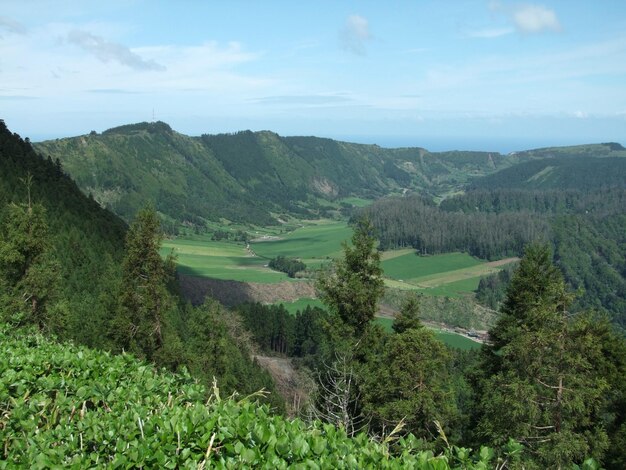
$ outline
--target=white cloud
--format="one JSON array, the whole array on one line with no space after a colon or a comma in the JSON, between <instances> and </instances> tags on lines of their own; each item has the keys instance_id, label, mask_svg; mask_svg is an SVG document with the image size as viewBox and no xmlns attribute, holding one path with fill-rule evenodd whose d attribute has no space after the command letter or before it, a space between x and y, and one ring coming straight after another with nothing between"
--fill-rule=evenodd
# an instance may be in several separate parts
<instances>
[{"instance_id":1,"label":"white cloud","mask_svg":"<svg viewBox=\"0 0 626 470\"><path fill-rule=\"evenodd\" d=\"M497 0L494 0L489 3L489 9L494 12L502 14L512 22L516 30L521 33L528 34L539 33L547 31L553 31L557 32L561 30L561 26L556 14L553 10L542 5L524 3L511 5L503 3ZM474 36L477 37L497 37L495 36Z\"/></svg>"},{"instance_id":2,"label":"white cloud","mask_svg":"<svg viewBox=\"0 0 626 470\"><path fill-rule=\"evenodd\" d=\"M473 31L468 34L470 37L479 38L483 38L488 39L495 38L510 34L514 32L514 29L506 27L507 28L501 28L485 29L481 30Z\"/></svg>"},{"instance_id":3,"label":"white cloud","mask_svg":"<svg viewBox=\"0 0 626 470\"><path fill-rule=\"evenodd\" d=\"M585 112L580 110L578 110L573 113L574 117L578 118L579 119L585 119L589 117L588 113Z\"/></svg>"},{"instance_id":4,"label":"white cloud","mask_svg":"<svg viewBox=\"0 0 626 470\"><path fill-rule=\"evenodd\" d=\"M127 47L121 44L110 42L100 37L85 31L79 30L74 30L68 33L66 38L68 42L75 45L92 54L99 60L105 63L114 61L131 68L135 70L151 70L164 71L165 67L152 60L145 60L139 55L133 52Z\"/></svg>"},{"instance_id":5,"label":"white cloud","mask_svg":"<svg viewBox=\"0 0 626 470\"><path fill-rule=\"evenodd\" d=\"M366 52L366 42L372 39L373 37L370 31L368 20L360 15L354 14L347 17L344 27L340 33L340 42L343 48L348 51L358 55L364 55Z\"/></svg>"},{"instance_id":6,"label":"white cloud","mask_svg":"<svg viewBox=\"0 0 626 470\"><path fill-rule=\"evenodd\" d=\"M539 33L547 30L556 31L561 31L561 26L554 11L541 5L526 4L515 7L512 13L512 18L517 29L524 33Z\"/></svg>"}]
</instances>

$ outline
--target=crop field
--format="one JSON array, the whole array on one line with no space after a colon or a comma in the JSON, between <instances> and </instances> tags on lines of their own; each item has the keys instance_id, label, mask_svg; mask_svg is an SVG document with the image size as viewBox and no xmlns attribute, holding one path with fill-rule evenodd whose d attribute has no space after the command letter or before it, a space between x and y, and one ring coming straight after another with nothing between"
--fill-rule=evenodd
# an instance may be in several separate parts
<instances>
[{"instance_id":1,"label":"crop field","mask_svg":"<svg viewBox=\"0 0 626 470\"><path fill-rule=\"evenodd\" d=\"M429 256L418 256L411 250L397 250L397 251L385 253L382 258L382 265L386 278L386 285L393 288L418 290L427 295L455 297L467 294L476 290L481 277L496 272L504 265L519 260L514 258L492 262L487 262L476 259L465 253L453 253Z\"/></svg>"},{"instance_id":2,"label":"crop field","mask_svg":"<svg viewBox=\"0 0 626 470\"><path fill-rule=\"evenodd\" d=\"M211 240L210 236L191 235L163 242L162 254L167 254L173 247L177 256L178 268L182 274L245 282L274 283L290 279L285 274L271 270L266 266L270 259L279 256L299 258L310 268L315 269L342 255L341 242L351 239L352 231L345 222L323 221L307 222L290 231L286 227L255 230L249 234L257 237L250 241L249 251L243 243ZM460 297L471 293L476 290L481 277L498 271L502 265L518 260L514 258L489 263L472 257L464 253L452 253L429 256L417 256L412 248L381 253L381 265L384 271L386 287L417 291L430 296Z\"/></svg>"}]
</instances>

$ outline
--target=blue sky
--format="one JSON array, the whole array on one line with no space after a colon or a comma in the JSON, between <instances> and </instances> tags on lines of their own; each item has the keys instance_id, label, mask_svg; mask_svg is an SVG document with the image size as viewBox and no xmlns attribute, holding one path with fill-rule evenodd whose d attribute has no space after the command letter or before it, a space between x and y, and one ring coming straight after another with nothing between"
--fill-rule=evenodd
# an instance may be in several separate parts
<instances>
[{"instance_id":1,"label":"blue sky","mask_svg":"<svg viewBox=\"0 0 626 470\"><path fill-rule=\"evenodd\" d=\"M390 146L417 145L436 150L457 148L507 151L535 146L610 141L626 142L626 2L622 0L521 2L481 1L166 1L47 2L3 0L0 12L0 115L11 129L34 140L100 131L120 124L152 120L153 115L182 133L193 134L269 129L284 135L318 135Z\"/></svg>"}]
</instances>

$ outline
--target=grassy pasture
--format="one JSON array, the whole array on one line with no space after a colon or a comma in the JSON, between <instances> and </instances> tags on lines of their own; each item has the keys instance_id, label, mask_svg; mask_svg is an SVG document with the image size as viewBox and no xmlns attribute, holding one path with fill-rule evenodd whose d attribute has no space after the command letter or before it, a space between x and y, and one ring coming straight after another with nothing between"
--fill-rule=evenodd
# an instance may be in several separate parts
<instances>
[{"instance_id":1,"label":"grassy pasture","mask_svg":"<svg viewBox=\"0 0 626 470\"><path fill-rule=\"evenodd\" d=\"M401 250L404 254L385 260L381 263L386 276L393 279L407 281L432 275L470 267L481 264L483 262L464 253L452 253L430 256L417 256L413 249L406 253L406 250Z\"/></svg>"},{"instance_id":2,"label":"grassy pasture","mask_svg":"<svg viewBox=\"0 0 626 470\"><path fill-rule=\"evenodd\" d=\"M251 247L258 256L268 259L281 255L288 257L300 258L305 264L315 266L331 258L340 256L342 252L341 243L345 240L349 240L352 235L352 229L344 222L324 222L316 224L306 225L292 232L281 235L279 240L257 241L251 242Z\"/></svg>"},{"instance_id":3,"label":"grassy pasture","mask_svg":"<svg viewBox=\"0 0 626 470\"><path fill-rule=\"evenodd\" d=\"M164 242L161 251L166 256L173 248L177 258L178 270L183 274L220 279L247 282L256 282L271 283L280 282L288 279L286 274L274 271L264 266L268 261L250 255L243 244L237 244L230 242L212 241L207 236L206 240L188 240L182 239L168 240Z\"/></svg>"},{"instance_id":4,"label":"grassy pasture","mask_svg":"<svg viewBox=\"0 0 626 470\"><path fill-rule=\"evenodd\" d=\"M464 350L468 350L480 348L481 344L462 335L452 332L434 329L436 338L438 339L448 346L454 348ZM383 327L387 332L392 332L393 319L385 317L378 317L374 320Z\"/></svg>"},{"instance_id":5,"label":"grassy pasture","mask_svg":"<svg viewBox=\"0 0 626 470\"><path fill-rule=\"evenodd\" d=\"M418 256L411 250L396 250L398 251L383 253L382 264L386 277L385 284L390 288L417 290L427 295L454 297L465 295L476 290L481 277L498 271L502 265L517 259L488 263L472 257L464 253L453 253L422 257Z\"/></svg>"}]
</instances>

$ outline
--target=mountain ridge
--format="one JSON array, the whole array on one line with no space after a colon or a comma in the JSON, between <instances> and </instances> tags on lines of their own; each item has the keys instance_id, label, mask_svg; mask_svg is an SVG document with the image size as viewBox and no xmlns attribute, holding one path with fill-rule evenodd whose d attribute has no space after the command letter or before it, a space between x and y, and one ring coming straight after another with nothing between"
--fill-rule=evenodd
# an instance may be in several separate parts
<instances>
[{"instance_id":1,"label":"mountain ridge","mask_svg":"<svg viewBox=\"0 0 626 470\"><path fill-rule=\"evenodd\" d=\"M341 208L341 198L353 196L374 199L391 194L419 193L437 199L462 190L474 180L525 161L546 157L546 148L503 155L497 152L458 151L431 152L421 147L389 149L373 144L359 144L311 136L281 136L271 131L242 131L224 134L205 134L195 137L179 133L162 121L122 125L97 133L40 142L33 145L41 153L59 159L66 171L86 194L90 194L103 206L111 209L127 221L147 202L153 204L168 226L175 227L181 224L204 226L207 220L227 220L265 225L276 224L282 213L312 218ZM585 145L586 151L604 155L606 144Z\"/></svg>"}]
</instances>

